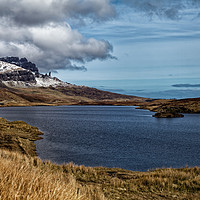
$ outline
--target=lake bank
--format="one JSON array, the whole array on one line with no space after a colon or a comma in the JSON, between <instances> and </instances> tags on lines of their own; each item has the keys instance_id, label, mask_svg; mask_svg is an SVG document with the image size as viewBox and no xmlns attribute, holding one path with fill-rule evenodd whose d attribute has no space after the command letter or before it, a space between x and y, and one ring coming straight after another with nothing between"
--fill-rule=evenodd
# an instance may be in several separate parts
<instances>
[{"instance_id":1,"label":"lake bank","mask_svg":"<svg viewBox=\"0 0 200 200\"><path fill-rule=\"evenodd\" d=\"M2 118L0 118L0 148L18 152L25 154L25 155L36 156L36 146L34 143L34 141L42 139L43 138L39 136L43 134L42 132L38 130L38 128L31 126L26 123L22 121L14 121L10 122Z\"/></svg>"}]
</instances>

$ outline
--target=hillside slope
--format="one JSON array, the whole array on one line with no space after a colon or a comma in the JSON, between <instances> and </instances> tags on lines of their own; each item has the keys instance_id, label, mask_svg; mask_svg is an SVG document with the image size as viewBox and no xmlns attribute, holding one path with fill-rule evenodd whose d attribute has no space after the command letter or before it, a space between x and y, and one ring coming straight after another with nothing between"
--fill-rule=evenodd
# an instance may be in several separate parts
<instances>
[{"instance_id":1,"label":"hillside slope","mask_svg":"<svg viewBox=\"0 0 200 200\"><path fill-rule=\"evenodd\" d=\"M92 88L82 86L62 87L48 87L26 88L15 88L7 87L1 83L0 90L0 106L22 106L45 105L119 105L125 103L129 104L138 105L146 100L146 98L142 98L138 97L122 95L99 90Z\"/></svg>"},{"instance_id":2,"label":"hillside slope","mask_svg":"<svg viewBox=\"0 0 200 200\"><path fill-rule=\"evenodd\" d=\"M99 90L83 86L78 86L68 83L62 81L55 77L51 77L51 73L43 75L39 73L39 71L35 64L30 62L25 58L20 59L16 57L8 57L4 58L0 58L0 106L21 106L44 105L71 105L76 104L80 105L87 104L110 104L114 105L115 103L124 102L133 102L134 104L138 102L143 102L147 99L138 97L123 95Z\"/></svg>"}]
</instances>

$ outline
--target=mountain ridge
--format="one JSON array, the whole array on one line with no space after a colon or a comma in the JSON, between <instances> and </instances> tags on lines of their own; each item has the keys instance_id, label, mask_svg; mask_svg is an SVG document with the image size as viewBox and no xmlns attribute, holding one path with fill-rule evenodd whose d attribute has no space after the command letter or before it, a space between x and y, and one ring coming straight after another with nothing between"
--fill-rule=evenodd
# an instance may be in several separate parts
<instances>
[{"instance_id":1,"label":"mountain ridge","mask_svg":"<svg viewBox=\"0 0 200 200\"><path fill-rule=\"evenodd\" d=\"M31 71L35 73L36 75L39 74L39 70L37 66L35 66L37 65L29 61L25 58L13 57L2 57L1 59L0 57L0 61L6 62L12 64L16 65L20 67Z\"/></svg>"},{"instance_id":2,"label":"mountain ridge","mask_svg":"<svg viewBox=\"0 0 200 200\"><path fill-rule=\"evenodd\" d=\"M71 85L62 81L55 77L51 77L51 73L43 75L44 74L39 73L39 69L37 67L34 63L30 62L25 58L11 57L7 57L3 58L0 58L0 79L3 83L4 84L10 87L25 87L23 88L30 87L39 87L60 86L67 86Z\"/></svg>"}]
</instances>

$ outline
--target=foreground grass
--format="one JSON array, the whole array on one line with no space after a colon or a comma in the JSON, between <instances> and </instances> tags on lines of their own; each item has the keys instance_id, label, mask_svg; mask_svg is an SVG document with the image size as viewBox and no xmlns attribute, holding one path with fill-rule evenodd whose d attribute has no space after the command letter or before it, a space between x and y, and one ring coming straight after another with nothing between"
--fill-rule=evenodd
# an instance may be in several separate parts
<instances>
[{"instance_id":1,"label":"foreground grass","mask_svg":"<svg viewBox=\"0 0 200 200\"><path fill-rule=\"evenodd\" d=\"M0 199L3 200L25 199L38 200L50 200L48 199L57 200L69 200L80 200L101 199L105 199L103 193L99 192L98 188L94 188L85 186L81 186L73 175L69 173L65 173L61 166L55 165L49 162L43 162L37 158L29 157L20 153L15 152L11 152L4 150L0 150Z\"/></svg>"},{"instance_id":2,"label":"foreground grass","mask_svg":"<svg viewBox=\"0 0 200 200\"><path fill-rule=\"evenodd\" d=\"M159 169L154 171L144 172L136 172L120 169L99 167L97 168L93 168L81 166L76 166L70 163L65 165L57 165L47 161L43 162L38 158L24 155L20 153L7 151L8 150L0 150L0 200L13 199L25 199L44 200L49 199L56 200L79 200L89 200L120 199L124 200L133 199L200 199L200 168L166 169Z\"/></svg>"}]
</instances>

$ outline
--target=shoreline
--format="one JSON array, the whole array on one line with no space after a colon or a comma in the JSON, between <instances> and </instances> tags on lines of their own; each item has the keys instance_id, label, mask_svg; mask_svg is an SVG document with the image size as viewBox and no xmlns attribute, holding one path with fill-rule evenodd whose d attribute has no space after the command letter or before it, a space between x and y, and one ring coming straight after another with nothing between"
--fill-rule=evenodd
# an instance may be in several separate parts
<instances>
[{"instance_id":1,"label":"shoreline","mask_svg":"<svg viewBox=\"0 0 200 200\"><path fill-rule=\"evenodd\" d=\"M25 165L35 172L35 170L39 170L39 174L46 174L48 177L55 173L55 177L64 177L61 179L66 180L66 177L72 177L78 186L74 187L75 191L84 192L86 187L94 196L88 198L86 193L86 199L95 199L100 194L99 200L107 199L111 200L120 199L124 200L139 199L137 200L150 199L162 200L171 199L200 199L200 189L199 185L200 167L170 168L164 168L151 170L143 172L137 171L132 171L119 168L95 167L78 166L71 163L60 165L53 163L50 161L43 161L37 156L34 141L42 139L39 135L44 134L37 128L29 125L22 121L16 121L10 122L0 117L0 157L1 165L8 162L15 166L20 166L17 172L18 176L22 176L21 181L22 181L21 186L26 180L23 176L23 171L20 170L25 168L22 166ZM12 180L12 174L6 182ZM7 190L11 187L16 187L14 182ZM35 179L30 175L30 180L35 181ZM64 189L68 183L64 181ZM9 170L11 170L10 175L14 167ZM57 198L62 200L65 198ZM22 191L22 196L25 194ZM17 192L21 191L19 188Z\"/></svg>"},{"instance_id":2,"label":"shoreline","mask_svg":"<svg viewBox=\"0 0 200 200\"><path fill-rule=\"evenodd\" d=\"M34 141L42 139L41 135L43 135L43 133L36 127L30 125L22 121L8 121L5 119L0 117L0 149L7 149L11 151L15 151L30 156L37 156L36 150L36 146L34 143Z\"/></svg>"},{"instance_id":3,"label":"shoreline","mask_svg":"<svg viewBox=\"0 0 200 200\"><path fill-rule=\"evenodd\" d=\"M82 102L84 101L77 102L63 103L65 102L59 103L42 103L30 102L27 104L0 104L0 107L20 107L47 106L79 106L85 106L83 105L92 106L124 106L135 106L137 110L138 109L141 109L148 110L155 113L152 117L161 118L171 118L184 117L184 114L200 114L200 98L180 99L145 99L141 100L139 96L139 100L124 99L118 100L103 100L88 102Z\"/></svg>"}]
</instances>

